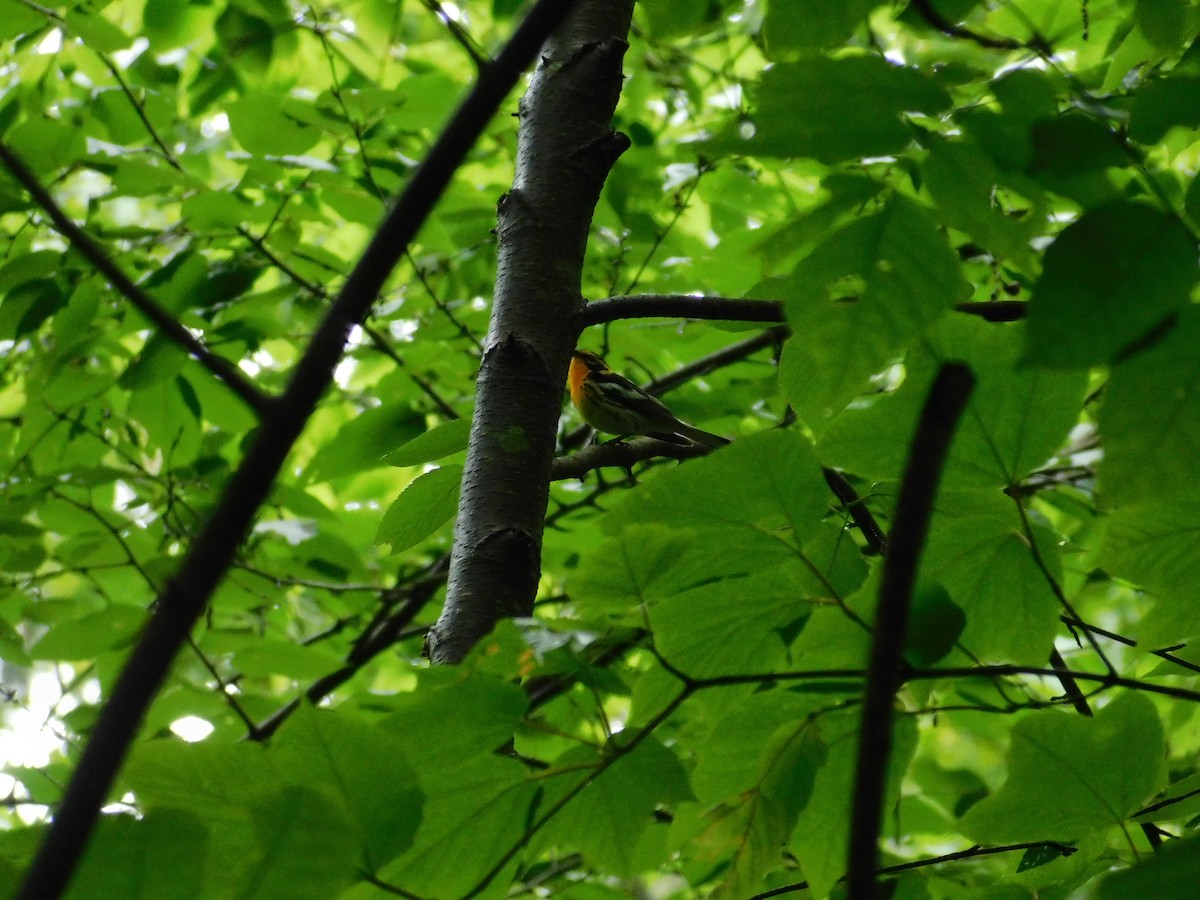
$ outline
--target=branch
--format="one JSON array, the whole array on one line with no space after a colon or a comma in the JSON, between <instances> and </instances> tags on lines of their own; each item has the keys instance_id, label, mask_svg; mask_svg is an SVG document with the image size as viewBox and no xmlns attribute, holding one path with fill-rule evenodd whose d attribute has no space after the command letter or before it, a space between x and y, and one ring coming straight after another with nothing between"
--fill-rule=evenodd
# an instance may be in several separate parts
<instances>
[{"instance_id":1,"label":"branch","mask_svg":"<svg viewBox=\"0 0 1200 900\"><path fill-rule=\"evenodd\" d=\"M718 296L668 295L643 295L620 295L588 302L580 311L577 318L580 328L626 319L659 317L691 319L775 323L786 321L784 301L764 299L743 299ZM980 317L989 322L1000 323L1022 320L1027 316L1028 304L1024 301L998 300L955 304L956 311Z\"/></svg>"},{"instance_id":2,"label":"branch","mask_svg":"<svg viewBox=\"0 0 1200 900\"><path fill-rule=\"evenodd\" d=\"M911 0L911 6L916 9L930 26L949 37L968 40L984 48L1004 50L1029 50L1045 55L1052 53L1052 49L1042 37L1036 35L1028 43L1008 38L997 38L984 35L962 26L950 22L937 11L930 0Z\"/></svg>"},{"instance_id":3,"label":"branch","mask_svg":"<svg viewBox=\"0 0 1200 900\"><path fill-rule=\"evenodd\" d=\"M591 668L603 668L620 659L630 650L640 645L649 633L637 628L632 633L612 638L606 637L591 644L582 653L587 669L534 677L522 684L529 700L528 713L549 702L583 680L582 674Z\"/></svg>"},{"instance_id":4,"label":"branch","mask_svg":"<svg viewBox=\"0 0 1200 900\"><path fill-rule=\"evenodd\" d=\"M1023 675L1060 679L1064 673L1056 669L1008 664L998 664L978 667L952 667L937 669L912 669L905 674L905 680L923 680L947 678L986 677L1001 677ZM1200 703L1200 691L1149 682L1107 673L1102 674L1069 669L1068 675L1073 679L1099 683L1107 688L1122 687Z\"/></svg>"},{"instance_id":5,"label":"branch","mask_svg":"<svg viewBox=\"0 0 1200 900\"><path fill-rule=\"evenodd\" d=\"M434 574L408 589L408 596L403 605L375 626L366 630L348 654L344 665L311 683L304 692L303 699L315 705L357 674L364 665L395 642L404 628L416 617L444 582L444 565ZM253 727L250 738L256 741L267 741L278 729L301 705L301 699L295 698Z\"/></svg>"},{"instance_id":6,"label":"branch","mask_svg":"<svg viewBox=\"0 0 1200 900\"><path fill-rule=\"evenodd\" d=\"M580 328L624 319L656 317L774 323L785 321L783 306L779 301L684 295L621 295L588 302L578 314Z\"/></svg>"},{"instance_id":7,"label":"branch","mask_svg":"<svg viewBox=\"0 0 1200 900\"><path fill-rule=\"evenodd\" d=\"M0 140L0 159L14 176L22 184L64 237L105 276L114 289L124 296L166 336L182 348L239 396L263 421L272 413L274 399L250 382L235 364L213 353L185 327L177 321L128 277L93 239L68 217L34 175L4 142Z\"/></svg>"},{"instance_id":8,"label":"branch","mask_svg":"<svg viewBox=\"0 0 1200 900\"><path fill-rule=\"evenodd\" d=\"M551 479L556 481L582 477L592 470L604 467L630 468L636 463L659 457L664 457L681 460L704 455L710 452L709 448L690 443L679 443L650 438L640 438L628 442L612 441L601 444L594 444L568 456L556 458L552 464Z\"/></svg>"},{"instance_id":9,"label":"branch","mask_svg":"<svg viewBox=\"0 0 1200 900\"><path fill-rule=\"evenodd\" d=\"M968 365L948 362L941 367L928 394L909 452L897 502L889 552L884 564L860 727L847 866L848 897L852 900L867 900L875 895L875 877L878 866L878 843L890 751L894 696L901 683L901 665L913 588L915 584L920 555L926 539L940 476L953 437L976 381Z\"/></svg>"},{"instance_id":10,"label":"branch","mask_svg":"<svg viewBox=\"0 0 1200 900\"><path fill-rule=\"evenodd\" d=\"M569 789L539 817L533 822L510 848L470 891L464 895L464 900L477 897L542 828L580 793L619 760L630 754L674 713L677 708L693 693L691 686L685 686L664 708L623 745L615 741L610 744L600 762L583 778Z\"/></svg>"},{"instance_id":11,"label":"branch","mask_svg":"<svg viewBox=\"0 0 1200 900\"><path fill-rule=\"evenodd\" d=\"M214 512L155 605L155 611L116 682L68 786L59 809L18 894L20 900L60 896L70 880L110 788L147 709L161 685L174 658L228 567L259 506L264 502L292 446L328 386L351 327L363 319L391 271L505 96L535 57L547 35L560 23L574 4L560 0L539 0L516 30L486 79L477 81L406 186L395 206L384 220L305 351L275 413L257 435L238 470L231 477Z\"/></svg>"},{"instance_id":12,"label":"branch","mask_svg":"<svg viewBox=\"0 0 1200 900\"><path fill-rule=\"evenodd\" d=\"M453 38L470 58L480 76L486 75L491 62L470 34L463 28L461 24L447 13L438 0L421 0L427 9L447 28Z\"/></svg>"},{"instance_id":13,"label":"branch","mask_svg":"<svg viewBox=\"0 0 1200 900\"><path fill-rule=\"evenodd\" d=\"M879 556L886 556L888 548L887 536L874 517L864 500L845 477L835 469L824 467L823 472L828 485L841 502L859 529L871 551Z\"/></svg>"},{"instance_id":14,"label":"branch","mask_svg":"<svg viewBox=\"0 0 1200 900\"><path fill-rule=\"evenodd\" d=\"M1129 647L1138 647L1137 641L1068 615L1062 614L1059 619L1071 629L1081 629ZM1200 673L1200 666L1182 658L1174 655L1173 651L1187 645L1176 645L1171 647L1167 647L1146 651L1153 655L1179 666L1193 673Z\"/></svg>"},{"instance_id":15,"label":"branch","mask_svg":"<svg viewBox=\"0 0 1200 900\"><path fill-rule=\"evenodd\" d=\"M1003 323L1023 320L1027 317L1028 305L1027 301L1011 300L998 300L994 301L966 302L957 304L955 308L959 312L977 316L989 322L996 323Z\"/></svg>"},{"instance_id":16,"label":"branch","mask_svg":"<svg viewBox=\"0 0 1200 900\"><path fill-rule=\"evenodd\" d=\"M967 849L925 859L912 861L879 868L876 874L889 874L956 861L989 855L1037 849L1053 849L1065 857L1077 852L1077 847L1053 841L1039 841L988 847L974 846ZM795 893L809 889L808 881L783 886L754 895L748 900L765 900L790 893Z\"/></svg>"}]
</instances>

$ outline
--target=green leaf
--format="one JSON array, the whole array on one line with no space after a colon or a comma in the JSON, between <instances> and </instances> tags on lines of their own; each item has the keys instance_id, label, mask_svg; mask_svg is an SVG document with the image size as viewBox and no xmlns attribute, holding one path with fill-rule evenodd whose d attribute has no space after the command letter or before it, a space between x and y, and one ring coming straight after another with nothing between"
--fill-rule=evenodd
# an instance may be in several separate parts
<instances>
[{"instance_id":1,"label":"green leaf","mask_svg":"<svg viewBox=\"0 0 1200 900\"><path fill-rule=\"evenodd\" d=\"M127 391L140 391L174 378L188 360L188 354L173 340L166 337L160 332L155 332L149 339L142 351L132 363L127 367L118 380L118 384Z\"/></svg>"},{"instance_id":2,"label":"green leaf","mask_svg":"<svg viewBox=\"0 0 1200 900\"><path fill-rule=\"evenodd\" d=\"M931 666L950 653L965 628L967 620L962 608L954 602L945 587L936 583L928 583L920 586L913 592L908 631L906 636L904 656L909 665L920 668Z\"/></svg>"},{"instance_id":3,"label":"green leaf","mask_svg":"<svg viewBox=\"0 0 1200 900\"><path fill-rule=\"evenodd\" d=\"M1033 232L1032 223L1006 215L995 199L995 191L1004 176L990 157L977 142L967 137L953 141L945 140L936 142L931 148L922 171L924 185L939 208L944 222L970 235L974 240L1000 258L1011 259L1020 262L1032 256L1028 244Z\"/></svg>"},{"instance_id":4,"label":"green leaf","mask_svg":"<svg viewBox=\"0 0 1200 900\"><path fill-rule=\"evenodd\" d=\"M1182 313L1174 329L1157 343L1113 366L1098 419L1106 438L1104 458L1099 467L1101 493L1106 503L1112 506L1171 502L1184 494L1196 494L1194 462L1200 449L1200 311L1190 307Z\"/></svg>"},{"instance_id":5,"label":"green leaf","mask_svg":"<svg viewBox=\"0 0 1200 900\"><path fill-rule=\"evenodd\" d=\"M245 900L302 899L322 900L337 895L354 881L359 871L355 861L355 831L343 808L322 791L310 786L291 785L274 790L256 792L249 800L248 809L254 829L258 852L237 895Z\"/></svg>"},{"instance_id":6,"label":"green leaf","mask_svg":"<svg viewBox=\"0 0 1200 900\"><path fill-rule=\"evenodd\" d=\"M427 776L434 777L448 758L463 761L490 754L510 740L528 705L528 697L519 686L502 679L465 670L435 669L422 672L418 690L397 697L392 705L396 711L381 724L401 742L406 757L419 773L428 795Z\"/></svg>"},{"instance_id":7,"label":"green leaf","mask_svg":"<svg viewBox=\"0 0 1200 900\"><path fill-rule=\"evenodd\" d=\"M235 4L229 4L217 19L215 29L220 45L238 65L250 75L263 75L274 57L276 33L270 22L258 16L252 15ZM255 110L250 109L246 113L251 116Z\"/></svg>"},{"instance_id":8,"label":"green leaf","mask_svg":"<svg viewBox=\"0 0 1200 900\"><path fill-rule=\"evenodd\" d=\"M586 602L589 608L600 613L627 611L632 606L654 599L669 596L702 583L711 577L711 569L696 569L696 563L712 558L713 540L698 541L693 530L661 525L630 524L619 536L603 543L586 556L584 562L569 582L570 594ZM717 540L727 541L730 534L722 529ZM722 567L722 574L730 574Z\"/></svg>"},{"instance_id":9,"label":"green leaf","mask_svg":"<svg viewBox=\"0 0 1200 900\"><path fill-rule=\"evenodd\" d=\"M701 851L716 854L724 850L723 843L733 846L733 861L724 874L714 896L731 900L760 892L765 874L785 867L784 851L800 812L810 800L817 773L827 760L827 749L821 741L812 711L798 704L789 692L773 691L763 700L779 710L791 709L795 715L772 728L769 717L745 717L736 713L721 722L705 750L714 742L722 750L732 725L740 723L756 730L760 740L755 741L748 732L741 736L739 754L749 765L741 771L742 791L704 812L705 830L697 839ZM745 752L748 746L762 749L762 755ZM733 766L725 774L734 775Z\"/></svg>"},{"instance_id":10,"label":"green leaf","mask_svg":"<svg viewBox=\"0 0 1200 900\"><path fill-rule=\"evenodd\" d=\"M659 40L664 40L702 30L718 21L717 8L713 4L691 0L650 0L639 5L638 9L647 22L649 33Z\"/></svg>"},{"instance_id":11,"label":"green leaf","mask_svg":"<svg viewBox=\"0 0 1200 900\"><path fill-rule=\"evenodd\" d=\"M527 824L532 818L540 792L526 777L522 765L514 760L491 755L491 751L471 759L459 759L441 744L438 736L426 734L421 737L443 753L434 765L421 769L422 786L426 793L425 817L413 847L380 874L385 882L404 885L406 890L428 897L464 897L520 838ZM497 877L499 885L510 885L517 860L513 859Z\"/></svg>"},{"instance_id":12,"label":"green leaf","mask_svg":"<svg viewBox=\"0 0 1200 900\"><path fill-rule=\"evenodd\" d=\"M250 677L266 677L272 675L280 675L296 679L316 679L340 668L344 661L320 647L308 647L281 640L259 640L236 653L234 658L239 671Z\"/></svg>"},{"instance_id":13,"label":"green leaf","mask_svg":"<svg viewBox=\"0 0 1200 900\"><path fill-rule=\"evenodd\" d=\"M1072 178L1109 167L1122 167L1129 164L1129 159L1115 134L1103 123L1080 113L1072 112L1055 118L1036 122L1030 132L1034 153L1030 172L1036 176L1044 173L1063 178Z\"/></svg>"},{"instance_id":14,"label":"green leaf","mask_svg":"<svg viewBox=\"0 0 1200 900\"><path fill-rule=\"evenodd\" d=\"M1196 596L1194 587L1200 577L1200 556L1194 551L1200 534L1200 523L1195 514L1195 494L1186 489L1191 485L1182 485L1177 501L1126 505L1108 515L1098 561L1108 572L1151 590L1172 604L1186 603L1185 609L1193 610Z\"/></svg>"},{"instance_id":15,"label":"green leaf","mask_svg":"<svg viewBox=\"0 0 1200 900\"><path fill-rule=\"evenodd\" d=\"M251 868L260 865L257 844L257 828L246 805L252 797L282 786L269 764L262 747L248 744L222 744L214 741L192 744L160 739L137 745L122 772L122 787L134 790L143 809L184 810L200 818L208 826L209 852L205 860L204 884L213 895L236 896L236 892L244 890Z\"/></svg>"},{"instance_id":16,"label":"green leaf","mask_svg":"<svg viewBox=\"0 0 1200 900\"><path fill-rule=\"evenodd\" d=\"M85 140L83 131L69 122L50 118L39 118L25 121L14 126L5 138L14 152L36 174L49 175L71 164L85 153Z\"/></svg>"},{"instance_id":17,"label":"green leaf","mask_svg":"<svg viewBox=\"0 0 1200 900\"><path fill-rule=\"evenodd\" d=\"M71 880L68 898L111 897L151 900L189 900L203 893L205 863L209 850L209 830L198 817L186 811L166 809L150 811L142 817L109 814L102 816L78 870Z\"/></svg>"},{"instance_id":18,"label":"green leaf","mask_svg":"<svg viewBox=\"0 0 1200 900\"><path fill-rule=\"evenodd\" d=\"M750 128L744 122L733 125L709 144L712 151L783 157L811 157L826 163L900 151L912 140L912 133L901 117L912 110L934 115L947 107L951 101L943 89L918 70L891 64L878 56L849 56L836 59L819 58L773 66L762 75ZM870 104L861 102L863 97L871 97Z\"/></svg>"},{"instance_id":19,"label":"green leaf","mask_svg":"<svg viewBox=\"0 0 1200 900\"><path fill-rule=\"evenodd\" d=\"M145 623L147 616L146 610L141 607L123 604L115 604L105 609L55 626L28 651L32 659L59 660L88 660L106 651L126 646L135 638Z\"/></svg>"},{"instance_id":20,"label":"green leaf","mask_svg":"<svg viewBox=\"0 0 1200 900\"><path fill-rule=\"evenodd\" d=\"M567 805L551 823L544 841L574 848L584 853L587 859L604 870L623 877L629 877L663 862L648 854L644 841L647 831L654 823L653 813L657 807L691 799L687 776L678 758L657 740L649 738L600 774L578 798ZM545 803L552 804L598 762L596 751L589 748L579 748L569 751L555 761L555 766L566 773L549 784ZM634 735L624 732L612 739L609 753L628 743Z\"/></svg>"},{"instance_id":21,"label":"green leaf","mask_svg":"<svg viewBox=\"0 0 1200 900\"><path fill-rule=\"evenodd\" d=\"M1053 644L1061 607L1032 555L1013 502L998 492L943 492L939 495L936 514L922 561L922 576L943 585L952 600L967 616L960 642L976 658L1033 665L1043 663ZM1033 530L1050 576L1061 584L1062 572L1055 537L1037 526Z\"/></svg>"},{"instance_id":22,"label":"green leaf","mask_svg":"<svg viewBox=\"0 0 1200 900\"><path fill-rule=\"evenodd\" d=\"M1200 838L1192 836L1168 841L1130 868L1110 874L1100 884L1097 895L1102 900L1126 900L1133 897L1144 897L1156 900L1189 900L1193 892L1192 888L1200 879Z\"/></svg>"},{"instance_id":23,"label":"green leaf","mask_svg":"<svg viewBox=\"0 0 1200 900\"><path fill-rule=\"evenodd\" d=\"M0 0L0 40L6 40L47 27L50 23L44 14L15 0Z\"/></svg>"},{"instance_id":24,"label":"green leaf","mask_svg":"<svg viewBox=\"0 0 1200 900\"><path fill-rule=\"evenodd\" d=\"M458 419L444 422L385 455L383 461L392 466L404 467L417 465L438 460L444 457L463 450L467 447L471 424L469 419Z\"/></svg>"},{"instance_id":25,"label":"green leaf","mask_svg":"<svg viewBox=\"0 0 1200 900\"><path fill-rule=\"evenodd\" d=\"M347 819L355 824L354 833L361 843L362 862L368 871L376 871L411 845L421 819L424 796L418 785L418 775L405 759L402 744L388 732L340 711L318 710L304 704L272 741L270 756L284 776L296 783L329 786Z\"/></svg>"},{"instance_id":26,"label":"green leaf","mask_svg":"<svg viewBox=\"0 0 1200 900\"><path fill-rule=\"evenodd\" d=\"M328 481L385 466L384 454L424 432L423 418L401 405L387 405L359 411L354 417L337 428L335 437L319 449L306 470L306 475L314 482Z\"/></svg>"},{"instance_id":27,"label":"green leaf","mask_svg":"<svg viewBox=\"0 0 1200 900\"><path fill-rule=\"evenodd\" d=\"M957 359L969 363L978 381L952 444L944 482L955 488L1003 488L1020 482L1054 455L1078 419L1080 401L1087 389L1087 373L1043 371L1022 366L1020 360L1025 331L1023 325L994 325L960 317L944 321L932 332L924 347L907 358L905 380L898 390L876 399L872 404L850 408L833 421L820 441L820 454L827 463L878 480L898 480L907 457L905 442L893 440L879 441L880 434L912 435L931 382L944 359Z\"/></svg>"},{"instance_id":28,"label":"green leaf","mask_svg":"<svg viewBox=\"0 0 1200 900\"><path fill-rule=\"evenodd\" d=\"M40 250L21 255L4 263L0 268L0 293L6 293L16 287L29 282L47 279L57 273L63 263L63 254L55 250Z\"/></svg>"},{"instance_id":29,"label":"green leaf","mask_svg":"<svg viewBox=\"0 0 1200 900\"><path fill-rule=\"evenodd\" d=\"M1190 36L1188 32L1188 19L1191 9L1187 0L1137 0L1134 13L1134 20L1143 33L1155 47L1167 54L1176 52Z\"/></svg>"},{"instance_id":30,"label":"green leaf","mask_svg":"<svg viewBox=\"0 0 1200 900\"><path fill-rule=\"evenodd\" d=\"M1188 75L1174 75L1152 81L1140 89L1134 97L1130 113L1130 137L1143 144L1151 144L1161 141L1171 128L1178 126L1194 129L1200 126L1200 77Z\"/></svg>"},{"instance_id":31,"label":"green leaf","mask_svg":"<svg viewBox=\"0 0 1200 900\"><path fill-rule=\"evenodd\" d=\"M850 823L846 813L830 816L829 810L850 810L857 752L860 710L853 708L846 711L829 714L818 719L817 732L825 748L824 764L818 769L808 803L800 813L789 847L797 857L814 896L825 896L845 871ZM896 721L893 732L892 749L889 762L884 810L890 809L898 796L901 779L916 746L916 726L911 718L901 718Z\"/></svg>"},{"instance_id":32,"label":"green leaf","mask_svg":"<svg viewBox=\"0 0 1200 900\"><path fill-rule=\"evenodd\" d=\"M763 37L768 55L775 60L808 50L818 50L837 45L849 38L866 19L867 15L876 4L874 0L809 0L798 4L791 0L772 0L767 9L763 24Z\"/></svg>"},{"instance_id":33,"label":"green leaf","mask_svg":"<svg viewBox=\"0 0 1200 900\"><path fill-rule=\"evenodd\" d=\"M1045 254L1044 268L1030 302L1026 358L1031 364L1060 368L1082 367L1105 364L1134 348L1186 303L1197 276L1195 249L1191 240L1177 221L1145 205L1121 201L1087 212L1061 234Z\"/></svg>"},{"instance_id":34,"label":"green leaf","mask_svg":"<svg viewBox=\"0 0 1200 900\"><path fill-rule=\"evenodd\" d=\"M857 220L833 234L787 278L768 283L787 302L787 318L795 334L785 347L780 377L790 400L808 425L817 430L865 388L869 377L887 367L910 341L966 296L968 289L953 253L923 207L897 197L882 213Z\"/></svg>"},{"instance_id":35,"label":"green leaf","mask_svg":"<svg viewBox=\"0 0 1200 900\"><path fill-rule=\"evenodd\" d=\"M291 108L300 102L288 97L281 102L280 97L266 93L247 93L226 108L232 132L240 144L250 153L264 155L299 155L312 148L321 136L318 130L291 113Z\"/></svg>"},{"instance_id":36,"label":"green leaf","mask_svg":"<svg viewBox=\"0 0 1200 900\"><path fill-rule=\"evenodd\" d=\"M383 515L375 536L375 544L389 544L393 554L405 550L430 536L454 517L457 509L463 470L462 466L450 465L420 475L409 484Z\"/></svg>"},{"instance_id":37,"label":"green leaf","mask_svg":"<svg viewBox=\"0 0 1200 900\"><path fill-rule=\"evenodd\" d=\"M233 191L200 191L190 195L183 200L182 213L189 226L199 233L209 232L226 233L247 225L264 221L270 212L261 207L257 207L240 193ZM189 294L184 299L186 307L198 305L192 302L193 296ZM197 282L195 286L197 290L206 288L205 282ZM194 262L205 263L201 257Z\"/></svg>"},{"instance_id":38,"label":"green leaf","mask_svg":"<svg viewBox=\"0 0 1200 900\"><path fill-rule=\"evenodd\" d=\"M1165 776L1165 748L1162 726L1152 703L1143 695L1133 692L1122 694L1090 720L1055 710L1037 712L1015 725L1008 760L1008 778L1003 787L973 807L960 822L964 835L982 843L1052 840L1069 843L1090 832L1120 825L1164 784Z\"/></svg>"},{"instance_id":39,"label":"green leaf","mask_svg":"<svg viewBox=\"0 0 1200 900\"><path fill-rule=\"evenodd\" d=\"M1166 822L1193 819L1200 811L1200 773L1194 773L1177 780L1167 787L1151 806L1151 810L1136 817L1138 822Z\"/></svg>"},{"instance_id":40,"label":"green leaf","mask_svg":"<svg viewBox=\"0 0 1200 900\"><path fill-rule=\"evenodd\" d=\"M31 660L24 648L24 641L21 636L8 621L0 617L0 660L27 667L31 664Z\"/></svg>"},{"instance_id":41,"label":"green leaf","mask_svg":"<svg viewBox=\"0 0 1200 900\"><path fill-rule=\"evenodd\" d=\"M82 40L89 48L106 53L112 53L128 47L134 40L120 28L97 12L76 7L66 11L64 19L67 29Z\"/></svg>"},{"instance_id":42,"label":"green leaf","mask_svg":"<svg viewBox=\"0 0 1200 900\"><path fill-rule=\"evenodd\" d=\"M47 279L28 282L9 291L0 304L0 338L19 339L37 331L45 321L62 307L67 299L56 281Z\"/></svg>"},{"instance_id":43,"label":"green leaf","mask_svg":"<svg viewBox=\"0 0 1200 900\"><path fill-rule=\"evenodd\" d=\"M798 551L768 536L722 529L698 531L687 539L688 548L676 562L678 575L691 575L691 584L666 594L645 611L655 632L657 649L673 664L695 678L768 671L787 662L786 644L816 610L859 588L866 571L857 553L847 545L841 532L831 528L819 532ZM738 568L718 562L730 556L738 558ZM626 549L626 556L636 555L636 537ZM727 639L734 632L743 636L737 641ZM660 591L667 585L665 579L655 586Z\"/></svg>"},{"instance_id":44,"label":"green leaf","mask_svg":"<svg viewBox=\"0 0 1200 900\"><path fill-rule=\"evenodd\" d=\"M734 799L761 785L781 767L782 758L778 742L772 741L772 736L787 726L792 744L801 739L812 723L807 719L819 701L815 698L780 689L752 694L732 709L718 721L706 740L697 749L698 760L691 776L691 784L697 798L708 807ZM795 811L803 807L807 797L793 797Z\"/></svg>"},{"instance_id":45,"label":"green leaf","mask_svg":"<svg viewBox=\"0 0 1200 900\"><path fill-rule=\"evenodd\" d=\"M736 442L714 454L694 460L657 477L623 499L622 503L606 517L605 527L611 534L628 524L658 522L674 526L707 525L741 525L789 529L799 540L812 533L828 502L826 489L810 442L792 431L764 432Z\"/></svg>"}]
</instances>

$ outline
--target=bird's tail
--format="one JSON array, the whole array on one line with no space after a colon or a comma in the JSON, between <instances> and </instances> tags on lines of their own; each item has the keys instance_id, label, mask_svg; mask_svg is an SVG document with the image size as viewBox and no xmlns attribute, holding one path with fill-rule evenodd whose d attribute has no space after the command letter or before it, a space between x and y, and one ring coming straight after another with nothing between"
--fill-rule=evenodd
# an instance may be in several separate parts
<instances>
[{"instance_id":1,"label":"bird's tail","mask_svg":"<svg viewBox=\"0 0 1200 900\"><path fill-rule=\"evenodd\" d=\"M715 434L708 432L679 420L675 428L676 433L697 444L714 449L730 444L730 440Z\"/></svg>"}]
</instances>

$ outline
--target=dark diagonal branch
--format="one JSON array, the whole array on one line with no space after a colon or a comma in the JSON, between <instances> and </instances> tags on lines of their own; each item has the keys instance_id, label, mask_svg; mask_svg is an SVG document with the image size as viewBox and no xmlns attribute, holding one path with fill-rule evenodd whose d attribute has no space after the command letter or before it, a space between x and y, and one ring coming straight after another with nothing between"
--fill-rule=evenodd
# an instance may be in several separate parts
<instances>
[{"instance_id":1,"label":"dark diagonal branch","mask_svg":"<svg viewBox=\"0 0 1200 900\"><path fill-rule=\"evenodd\" d=\"M1036 36L1027 43L1013 39L988 36L951 22L944 17L934 6L931 0L911 0L911 6L916 9L930 26L949 37L971 41L979 46L989 49L1006 50L1029 50L1042 54L1050 54L1052 49L1042 37Z\"/></svg>"},{"instance_id":2,"label":"dark diagonal branch","mask_svg":"<svg viewBox=\"0 0 1200 900\"><path fill-rule=\"evenodd\" d=\"M862 534L870 550L877 555L886 556L888 547L887 535L880 526L864 500L845 477L835 469L827 467L823 471L827 484L840 501Z\"/></svg>"},{"instance_id":3,"label":"dark diagonal branch","mask_svg":"<svg viewBox=\"0 0 1200 900\"><path fill-rule=\"evenodd\" d=\"M283 396L225 487L220 502L155 605L155 612L117 679L18 896L24 900L61 896L74 872L98 814L147 709L161 685L174 658L231 562L260 505L264 502L292 446L331 381L351 326L363 319L394 266L497 109L549 35L574 5L563 0L539 0L516 30L485 79L478 81L450 120L371 241L305 351Z\"/></svg>"},{"instance_id":4,"label":"dark diagonal branch","mask_svg":"<svg viewBox=\"0 0 1200 900\"><path fill-rule=\"evenodd\" d=\"M847 867L848 896L853 900L868 900L875 896L875 879L878 866L878 843L891 745L894 696L901 683L901 664L912 596L921 554L929 528L941 472L956 429L976 381L969 367L958 362L942 365L928 394L909 453L899 492L889 551L884 565L860 726Z\"/></svg>"},{"instance_id":5,"label":"dark diagonal branch","mask_svg":"<svg viewBox=\"0 0 1200 900\"><path fill-rule=\"evenodd\" d=\"M491 63L486 54L463 26L446 11L438 0L421 0L425 6L447 29L452 37L462 48L469 57L480 75L484 75Z\"/></svg>"},{"instance_id":6,"label":"dark diagonal branch","mask_svg":"<svg viewBox=\"0 0 1200 900\"><path fill-rule=\"evenodd\" d=\"M106 277L112 287L127 299L168 338L176 343L234 392L262 419L268 418L272 407L273 399L252 383L235 364L215 354L131 280L93 239L70 219L34 175L4 142L0 140L0 159L13 175L25 188L63 236Z\"/></svg>"},{"instance_id":7,"label":"dark diagonal branch","mask_svg":"<svg viewBox=\"0 0 1200 900\"><path fill-rule=\"evenodd\" d=\"M366 663L395 643L404 628L412 622L444 582L445 568L444 562L437 570L414 585L407 588L404 603L363 634L348 654L344 665L312 682L304 692L304 701L317 704L356 675ZM278 729L300 706L301 700L297 698L286 704L254 727L251 738L258 741L268 740Z\"/></svg>"}]
</instances>

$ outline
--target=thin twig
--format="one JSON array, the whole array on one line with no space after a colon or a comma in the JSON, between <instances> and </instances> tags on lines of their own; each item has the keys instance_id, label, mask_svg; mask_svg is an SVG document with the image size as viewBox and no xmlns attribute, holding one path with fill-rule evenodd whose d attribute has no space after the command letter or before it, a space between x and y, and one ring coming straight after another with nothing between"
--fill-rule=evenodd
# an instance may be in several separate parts
<instances>
[{"instance_id":1,"label":"thin twig","mask_svg":"<svg viewBox=\"0 0 1200 900\"><path fill-rule=\"evenodd\" d=\"M460 23L449 15L437 0L421 0L425 6L447 29L453 38L470 58L478 74L483 75L492 62L473 38Z\"/></svg>"},{"instance_id":2,"label":"thin twig","mask_svg":"<svg viewBox=\"0 0 1200 900\"><path fill-rule=\"evenodd\" d=\"M1035 34L1030 41L1024 42L1008 38L1000 38L984 35L962 26L950 22L941 15L930 0L912 0L910 5L920 13L927 23L937 30L950 37L968 40L984 48L1003 50L1030 50L1040 55L1052 53L1052 49L1043 38Z\"/></svg>"},{"instance_id":3,"label":"thin twig","mask_svg":"<svg viewBox=\"0 0 1200 900\"><path fill-rule=\"evenodd\" d=\"M1077 852L1077 847L1054 841L1035 842L1004 845L993 847L983 847L976 845L967 849L925 859L896 864L878 869L877 874L888 874L937 865L944 863L990 855L1038 849L1053 849L1065 857ZM761 900L807 890L809 886L807 882L798 882L753 895L749 900Z\"/></svg>"}]
</instances>

